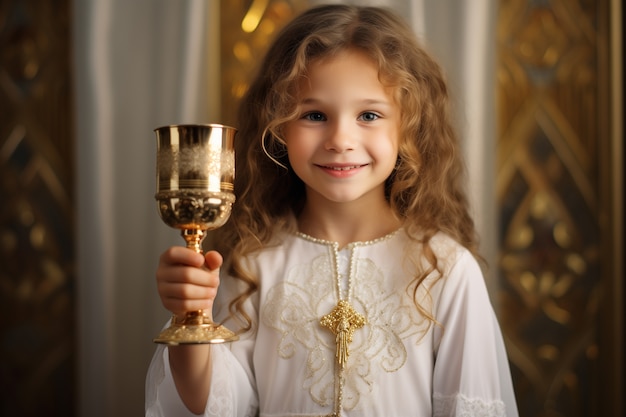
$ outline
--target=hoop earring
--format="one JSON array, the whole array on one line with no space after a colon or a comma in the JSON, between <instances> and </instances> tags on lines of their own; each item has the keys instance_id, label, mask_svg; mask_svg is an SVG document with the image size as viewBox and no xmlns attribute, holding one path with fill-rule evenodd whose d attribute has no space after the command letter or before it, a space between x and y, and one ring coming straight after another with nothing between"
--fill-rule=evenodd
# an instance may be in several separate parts
<instances>
[{"instance_id":1,"label":"hoop earring","mask_svg":"<svg viewBox=\"0 0 626 417\"><path fill-rule=\"evenodd\" d=\"M288 167L280 161L278 159L287 155L287 150L284 144L274 139L272 133L268 134L267 129L263 132L262 141L262 149L265 155L273 162L280 167L288 171ZM277 150L279 155L275 157L272 152L268 148L266 141L268 138L271 142L270 147L271 145L272 150Z\"/></svg>"}]
</instances>

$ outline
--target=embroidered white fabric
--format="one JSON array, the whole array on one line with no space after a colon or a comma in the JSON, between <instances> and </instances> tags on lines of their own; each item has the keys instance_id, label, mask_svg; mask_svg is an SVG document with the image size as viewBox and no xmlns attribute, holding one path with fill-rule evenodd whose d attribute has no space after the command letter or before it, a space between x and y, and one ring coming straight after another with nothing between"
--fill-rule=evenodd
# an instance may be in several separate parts
<instances>
[{"instance_id":1,"label":"embroidered white fabric","mask_svg":"<svg viewBox=\"0 0 626 417\"><path fill-rule=\"evenodd\" d=\"M450 395L443 395L435 393L433 396L433 417L448 417L452 416L459 417L506 417L506 408L504 402L500 400L496 400L488 401L481 398L470 398L462 394Z\"/></svg>"},{"instance_id":2,"label":"embroidered white fabric","mask_svg":"<svg viewBox=\"0 0 626 417\"><path fill-rule=\"evenodd\" d=\"M421 302L431 310L439 325L425 326L413 303L412 269L415 264L405 261L408 254L419 258L420 247L401 230L385 239L351 246L339 253L340 275L347 276L351 249L356 249L354 261L355 271L352 306L369 320L364 327L355 332L345 373L343 410L352 417L392 417L412 415L445 417L517 417L517 409L504 345L479 266L471 254L446 236L437 235L431 243L443 265L445 278L434 282L430 278L425 281L426 291L416 293ZM204 417L293 416L315 416L331 414L336 398L334 388L335 337L318 323L337 303L337 291L328 244L301 236L285 236L283 244L265 250L249 261L249 265L259 276L261 287L246 307L254 322L254 331L244 333L239 341L226 345L214 345L212 356L214 366L212 389ZM146 417L192 416L179 398L171 375L166 351L159 346L149 370L146 383ZM219 307L221 302L225 307L237 289L232 287L235 281L224 276L214 311L216 319L223 319Z\"/></svg>"}]
</instances>

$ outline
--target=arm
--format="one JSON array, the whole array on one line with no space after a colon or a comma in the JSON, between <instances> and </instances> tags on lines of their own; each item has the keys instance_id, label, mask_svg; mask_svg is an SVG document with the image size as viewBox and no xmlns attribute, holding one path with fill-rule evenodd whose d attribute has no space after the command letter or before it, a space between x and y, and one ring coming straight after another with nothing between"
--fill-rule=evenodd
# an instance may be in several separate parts
<instances>
[{"instance_id":1,"label":"arm","mask_svg":"<svg viewBox=\"0 0 626 417\"><path fill-rule=\"evenodd\" d=\"M216 252L209 252L204 256L182 247L172 247L161 256L159 266L157 270L157 286L163 305L175 315L183 315L186 311L190 311L203 309L210 314L219 283L219 268L222 263L222 257ZM187 408L195 414L202 414L206 407L211 384L211 345L190 345L188 346L172 346L168 348L169 360L171 372L177 390L181 399Z\"/></svg>"},{"instance_id":2,"label":"arm","mask_svg":"<svg viewBox=\"0 0 626 417\"><path fill-rule=\"evenodd\" d=\"M176 388L182 401L185 405L192 413L200 415L204 412L208 400L211 383L211 344L205 345L172 346L168 347L170 368Z\"/></svg>"},{"instance_id":3,"label":"arm","mask_svg":"<svg viewBox=\"0 0 626 417\"><path fill-rule=\"evenodd\" d=\"M497 417L504 416L518 416L507 357L500 329L489 298L482 274L476 261L466 250L457 251L455 263L441 282L442 287L436 309L436 318L442 325L435 327L435 365L433 379L433 407L434 415L464 415L463 413L480 411L481 415Z\"/></svg>"},{"instance_id":4,"label":"arm","mask_svg":"<svg viewBox=\"0 0 626 417\"><path fill-rule=\"evenodd\" d=\"M199 414L208 417L241 417L255 415L258 408L258 402L254 372L252 368L252 355L256 338L256 331L250 331L240 335L240 340L232 343L203 346L191 346L169 347L158 345L147 373L145 404L146 417L186 416L191 417ZM181 285L181 282L197 279L186 274L195 275L200 268L201 283L206 281L205 261L209 268L216 268L211 259L214 254L208 253L206 262L201 255L181 247L169 249L162 257L157 272L159 292L164 305L169 307L170 311L180 314L188 309L213 309L212 301L193 301L191 306L178 299L186 299L196 292L193 285ZM224 279L224 283L220 287L220 299L228 300L239 291L234 285L236 280ZM218 313L220 309L210 290L196 288L199 292L208 291L200 299L207 295L216 302L214 310ZM250 314L256 316L256 307L250 304ZM215 276L210 280L217 279L213 284L219 284L219 278Z\"/></svg>"}]
</instances>

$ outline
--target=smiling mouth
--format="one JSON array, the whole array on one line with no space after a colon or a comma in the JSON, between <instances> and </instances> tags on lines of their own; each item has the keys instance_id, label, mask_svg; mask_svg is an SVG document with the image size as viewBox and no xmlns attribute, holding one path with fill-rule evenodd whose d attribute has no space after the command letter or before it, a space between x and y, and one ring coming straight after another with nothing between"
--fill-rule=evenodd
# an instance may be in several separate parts
<instances>
[{"instance_id":1,"label":"smiling mouth","mask_svg":"<svg viewBox=\"0 0 626 417\"><path fill-rule=\"evenodd\" d=\"M322 168L335 171L348 171L354 169L360 168L365 166L369 164L360 164L360 165L340 166L332 166L320 165Z\"/></svg>"}]
</instances>

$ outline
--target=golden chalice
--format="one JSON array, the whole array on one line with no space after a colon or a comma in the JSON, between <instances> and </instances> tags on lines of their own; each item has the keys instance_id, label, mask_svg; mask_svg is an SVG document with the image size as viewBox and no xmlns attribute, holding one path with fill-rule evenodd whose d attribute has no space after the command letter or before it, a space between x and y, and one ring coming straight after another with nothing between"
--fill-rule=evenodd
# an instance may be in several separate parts
<instances>
[{"instance_id":1,"label":"golden chalice","mask_svg":"<svg viewBox=\"0 0 626 417\"><path fill-rule=\"evenodd\" d=\"M161 219L169 226L180 230L188 248L202 254L202 243L207 231L220 227L228 220L234 199L233 184L235 171L234 140L236 129L218 124L189 124L164 126L155 129L157 140L157 189L156 198ZM153 342L171 345L187 344L222 343L239 339L233 332L221 325L212 322L203 310L187 312L183 317L173 316L169 327L165 329L155 338Z\"/></svg>"}]
</instances>

